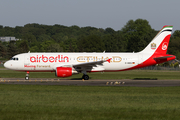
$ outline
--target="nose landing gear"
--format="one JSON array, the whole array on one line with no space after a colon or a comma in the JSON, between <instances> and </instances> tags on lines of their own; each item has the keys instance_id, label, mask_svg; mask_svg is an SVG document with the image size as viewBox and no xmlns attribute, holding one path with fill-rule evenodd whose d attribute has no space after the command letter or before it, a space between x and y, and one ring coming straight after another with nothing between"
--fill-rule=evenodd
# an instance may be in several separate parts
<instances>
[{"instance_id":1,"label":"nose landing gear","mask_svg":"<svg viewBox=\"0 0 180 120\"><path fill-rule=\"evenodd\" d=\"M29 80L29 73L28 70L25 78L25 80Z\"/></svg>"}]
</instances>

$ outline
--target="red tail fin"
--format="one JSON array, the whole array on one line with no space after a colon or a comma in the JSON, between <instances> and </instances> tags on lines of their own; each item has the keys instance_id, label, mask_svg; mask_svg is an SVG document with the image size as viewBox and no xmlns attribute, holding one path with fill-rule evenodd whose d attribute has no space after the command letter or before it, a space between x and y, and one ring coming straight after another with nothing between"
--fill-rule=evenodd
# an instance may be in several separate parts
<instances>
[{"instance_id":1,"label":"red tail fin","mask_svg":"<svg viewBox=\"0 0 180 120\"><path fill-rule=\"evenodd\" d=\"M171 33L170 35L167 35L158 47L155 52L155 54L166 54L167 52L168 47L170 38L171 37Z\"/></svg>"},{"instance_id":2,"label":"red tail fin","mask_svg":"<svg viewBox=\"0 0 180 120\"><path fill-rule=\"evenodd\" d=\"M173 27L171 26L164 26L154 38L144 50L139 53L143 53L147 54L145 53L156 54L166 54L170 38L172 30Z\"/></svg>"}]
</instances>

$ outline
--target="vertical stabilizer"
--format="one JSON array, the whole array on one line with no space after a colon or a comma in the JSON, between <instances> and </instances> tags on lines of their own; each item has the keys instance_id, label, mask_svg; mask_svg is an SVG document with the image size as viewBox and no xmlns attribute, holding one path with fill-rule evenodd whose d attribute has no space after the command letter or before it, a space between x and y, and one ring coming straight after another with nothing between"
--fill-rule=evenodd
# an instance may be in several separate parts
<instances>
[{"instance_id":1,"label":"vertical stabilizer","mask_svg":"<svg viewBox=\"0 0 180 120\"><path fill-rule=\"evenodd\" d=\"M158 54L166 54L168 48L169 42L171 35L173 26L164 26L159 32L148 45L145 49L140 52L141 53L146 53L155 54L153 53Z\"/></svg>"}]
</instances>

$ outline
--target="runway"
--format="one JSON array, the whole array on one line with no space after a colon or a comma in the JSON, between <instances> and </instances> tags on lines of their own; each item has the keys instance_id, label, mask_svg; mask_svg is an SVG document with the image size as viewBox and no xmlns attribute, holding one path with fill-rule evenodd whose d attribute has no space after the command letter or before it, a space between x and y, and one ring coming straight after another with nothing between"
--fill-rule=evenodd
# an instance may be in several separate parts
<instances>
[{"instance_id":1,"label":"runway","mask_svg":"<svg viewBox=\"0 0 180 120\"><path fill-rule=\"evenodd\" d=\"M174 86L180 86L180 80L132 80L128 79L120 80L70 80L66 79L66 80L46 78L47 79L33 78L29 79L31 80L24 80L24 78L1 78L0 80L0 84L17 84L34 85L65 85L82 86L128 86L145 87L157 87Z\"/></svg>"}]
</instances>

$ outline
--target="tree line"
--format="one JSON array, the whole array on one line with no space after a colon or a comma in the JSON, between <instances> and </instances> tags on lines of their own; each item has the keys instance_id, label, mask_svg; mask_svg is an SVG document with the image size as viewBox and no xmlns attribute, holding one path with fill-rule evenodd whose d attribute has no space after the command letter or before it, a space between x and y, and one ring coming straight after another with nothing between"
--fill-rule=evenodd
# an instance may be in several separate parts
<instances>
[{"instance_id":1,"label":"tree line","mask_svg":"<svg viewBox=\"0 0 180 120\"><path fill-rule=\"evenodd\" d=\"M152 29L147 20L141 19L134 20L129 20L124 27L120 30L115 31L111 28L106 28L106 29L91 27L89 26L85 27L71 26L69 27L61 25L43 25L34 23L32 24L27 24L23 26L18 26L14 27L14 28L0 25L0 36L13 36L19 39L18 41L0 42L0 59L8 59L15 55L19 53L25 53L29 51L32 52L104 52L102 51L111 52L138 52L144 49L157 33L158 31ZM180 58L180 31L177 30L172 34L168 50L168 53L176 55L179 60Z\"/></svg>"}]
</instances>

